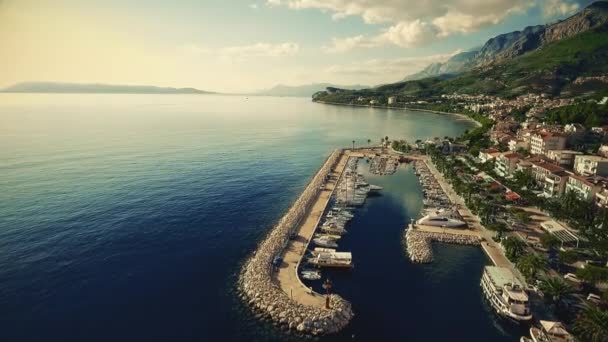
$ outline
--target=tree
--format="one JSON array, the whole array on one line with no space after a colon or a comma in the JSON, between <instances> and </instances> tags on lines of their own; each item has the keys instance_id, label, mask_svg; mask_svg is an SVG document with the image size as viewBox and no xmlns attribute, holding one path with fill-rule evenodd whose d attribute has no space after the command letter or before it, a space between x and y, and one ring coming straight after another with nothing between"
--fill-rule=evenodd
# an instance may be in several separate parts
<instances>
[{"instance_id":1,"label":"tree","mask_svg":"<svg viewBox=\"0 0 608 342\"><path fill-rule=\"evenodd\" d=\"M355 140L352 140L353 149L354 151L355 145Z\"/></svg>"},{"instance_id":2,"label":"tree","mask_svg":"<svg viewBox=\"0 0 608 342\"><path fill-rule=\"evenodd\" d=\"M547 277L540 283L539 288L544 294L547 299L552 302L558 304L567 296L573 292L573 288L567 283L559 277Z\"/></svg>"},{"instance_id":3,"label":"tree","mask_svg":"<svg viewBox=\"0 0 608 342\"><path fill-rule=\"evenodd\" d=\"M518 260L516 266L527 279L531 279L535 278L538 272L541 271L546 270L547 266L547 260L539 255L534 254L530 254L520 257Z\"/></svg>"},{"instance_id":4,"label":"tree","mask_svg":"<svg viewBox=\"0 0 608 342\"><path fill-rule=\"evenodd\" d=\"M593 306L585 305L574 323L574 328L575 334L579 337L581 341L600 342L608 341L608 312Z\"/></svg>"},{"instance_id":5,"label":"tree","mask_svg":"<svg viewBox=\"0 0 608 342\"><path fill-rule=\"evenodd\" d=\"M547 232L546 232L541 235L540 240L541 244L547 249L556 248L560 246L561 242L556 236Z\"/></svg>"},{"instance_id":6,"label":"tree","mask_svg":"<svg viewBox=\"0 0 608 342\"><path fill-rule=\"evenodd\" d=\"M501 243L505 249L505 253L508 259L512 261L517 260L524 252L525 244L520 238L510 236L503 239Z\"/></svg>"},{"instance_id":7,"label":"tree","mask_svg":"<svg viewBox=\"0 0 608 342\"><path fill-rule=\"evenodd\" d=\"M367 139L368 147L370 145L371 141L371 139Z\"/></svg>"},{"instance_id":8,"label":"tree","mask_svg":"<svg viewBox=\"0 0 608 342\"><path fill-rule=\"evenodd\" d=\"M579 278L588 282L592 284L602 281L608 281L608 268L604 267L597 266L591 265L585 265L585 268L581 269L578 269L576 273Z\"/></svg>"}]
</instances>

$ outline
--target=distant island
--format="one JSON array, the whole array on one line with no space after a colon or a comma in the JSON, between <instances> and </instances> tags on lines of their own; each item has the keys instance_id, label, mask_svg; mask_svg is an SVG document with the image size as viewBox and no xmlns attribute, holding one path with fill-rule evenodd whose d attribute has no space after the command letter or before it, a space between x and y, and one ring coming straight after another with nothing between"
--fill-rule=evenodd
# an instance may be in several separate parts
<instances>
[{"instance_id":1,"label":"distant island","mask_svg":"<svg viewBox=\"0 0 608 342\"><path fill-rule=\"evenodd\" d=\"M269 89L263 90L250 95L275 96L309 97L316 93L316 92L325 90L328 87L333 87L342 89L355 90L369 88L369 86L363 85L335 85L327 83L315 83L311 84L302 85L294 86L283 85L279 84Z\"/></svg>"},{"instance_id":2,"label":"distant island","mask_svg":"<svg viewBox=\"0 0 608 342\"><path fill-rule=\"evenodd\" d=\"M0 90L0 92L11 93L114 93L137 94L212 94L214 93L193 88L183 88L161 87L141 85L123 85L101 84L97 83L93 84L77 83L38 82L21 82Z\"/></svg>"}]
</instances>

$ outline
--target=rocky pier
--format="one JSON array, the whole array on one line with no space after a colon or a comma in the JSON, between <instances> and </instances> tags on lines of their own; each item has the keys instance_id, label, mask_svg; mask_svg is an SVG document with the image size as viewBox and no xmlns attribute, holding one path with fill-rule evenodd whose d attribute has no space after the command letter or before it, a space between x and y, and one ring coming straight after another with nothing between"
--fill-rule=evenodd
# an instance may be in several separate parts
<instances>
[{"instance_id":1,"label":"rocky pier","mask_svg":"<svg viewBox=\"0 0 608 342\"><path fill-rule=\"evenodd\" d=\"M344 152L336 149L330 156L286 214L268 234L251 257L245 263L240 273L239 282L240 297L262 318L269 319L278 327L305 335L316 335L329 334L337 332L346 326L353 316L350 303L335 293L330 295L329 308L325 308L323 295L310 291L309 296L318 297L315 305L307 305L302 303L278 284L273 278L273 262L275 258L283 254L292 234L296 233L299 225L306 218L317 199L328 177L342 156Z\"/></svg>"},{"instance_id":2,"label":"rocky pier","mask_svg":"<svg viewBox=\"0 0 608 342\"><path fill-rule=\"evenodd\" d=\"M405 234L405 241L408 255L411 261L415 263L429 263L433 261L432 243L437 242L464 245L479 246L481 243L481 239L478 235L465 234L461 234L450 232L432 232L409 227Z\"/></svg>"}]
</instances>

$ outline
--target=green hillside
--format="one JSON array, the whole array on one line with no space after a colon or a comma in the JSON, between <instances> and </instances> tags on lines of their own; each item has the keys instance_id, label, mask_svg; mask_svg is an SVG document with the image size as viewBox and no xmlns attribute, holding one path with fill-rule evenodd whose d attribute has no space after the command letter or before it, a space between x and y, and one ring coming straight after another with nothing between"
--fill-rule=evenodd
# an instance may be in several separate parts
<instances>
[{"instance_id":1,"label":"green hillside","mask_svg":"<svg viewBox=\"0 0 608 342\"><path fill-rule=\"evenodd\" d=\"M578 77L604 75L608 74L608 26L604 25L598 28L549 44L538 50L520 56L501 64L495 64L483 69L476 69L452 78L429 78L420 80L400 82L358 91L345 91L332 94L317 94L315 100L338 102L349 102L361 96L381 99L394 95L416 98L423 98L452 93L483 94L511 97L527 93L545 93L555 96L572 97L608 91L608 84L600 82L577 84L572 83Z\"/></svg>"}]
</instances>

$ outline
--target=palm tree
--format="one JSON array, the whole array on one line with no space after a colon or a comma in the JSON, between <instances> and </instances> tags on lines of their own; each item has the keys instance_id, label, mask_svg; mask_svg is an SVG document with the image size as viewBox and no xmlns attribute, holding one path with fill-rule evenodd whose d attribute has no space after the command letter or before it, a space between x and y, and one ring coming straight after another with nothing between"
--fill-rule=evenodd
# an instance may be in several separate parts
<instances>
[{"instance_id":1,"label":"palm tree","mask_svg":"<svg viewBox=\"0 0 608 342\"><path fill-rule=\"evenodd\" d=\"M545 297L554 303L558 304L567 296L573 292L572 287L566 282L559 277L550 277L545 279L540 283L539 289L544 293Z\"/></svg>"},{"instance_id":2,"label":"palm tree","mask_svg":"<svg viewBox=\"0 0 608 342\"><path fill-rule=\"evenodd\" d=\"M581 341L600 342L604 342L608 340L608 312L593 306L586 305L577 318L574 323L574 329Z\"/></svg>"},{"instance_id":3,"label":"palm tree","mask_svg":"<svg viewBox=\"0 0 608 342\"><path fill-rule=\"evenodd\" d=\"M355 145L355 140L352 140L353 149L354 151Z\"/></svg>"},{"instance_id":4,"label":"palm tree","mask_svg":"<svg viewBox=\"0 0 608 342\"><path fill-rule=\"evenodd\" d=\"M547 262L544 258L539 255L535 254L530 254L520 257L516 265L516 266L527 279L532 279L537 275L538 271L545 270L547 267Z\"/></svg>"},{"instance_id":5,"label":"palm tree","mask_svg":"<svg viewBox=\"0 0 608 342\"><path fill-rule=\"evenodd\" d=\"M505 253L508 259L512 261L517 260L524 251L525 243L517 237L511 237L506 238L502 240L502 244L505 249Z\"/></svg>"},{"instance_id":6,"label":"palm tree","mask_svg":"<svg viewBox=\"0 0 608 342\"><path fill-rule=\"evenodd\" d=\"M371 139L367 139L368 147L370 145L371 141Z\"/></svg>"}]
</instances>

